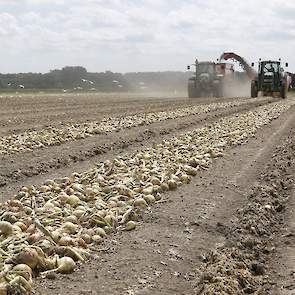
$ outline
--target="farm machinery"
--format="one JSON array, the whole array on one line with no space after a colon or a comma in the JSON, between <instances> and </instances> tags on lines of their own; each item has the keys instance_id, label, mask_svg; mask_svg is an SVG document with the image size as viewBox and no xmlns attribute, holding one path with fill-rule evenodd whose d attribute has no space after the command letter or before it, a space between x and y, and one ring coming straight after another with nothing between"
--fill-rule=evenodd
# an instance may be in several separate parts
<instances>
[{"instance_id":1,"label":"farm machinery","mask_svg":"<svg viewBox=\"0 0 295 295\"><path fill-rule=\"evenodd\" d=\"M251 97L264 96L268 96L286 98L289 86L288 75L286 74L281 66L281 61L274 61L268 60L270 61L259 61L258 75L251 83ZM289 65L286 63L286 67ZM252 63L253 67L255 65Z\"/></svg>"},{"instance_id":2,"label":"farm machinery","mask_svg":"<svg viewBox=\"0 0 295 295\"><path fill-rule=\"evenodd\" d=\"M254 63L251 64L251 66L240 56L232 52L226 52L222 54L221 59L227 60L231 59L235 60L240 63L241 66L244 70L248 77L251 81L251 97L264 96L268 96L286 98L288 89L289 89L291 82L291 75L285 73L281 65L281 60L275 61L270 60L266 61L259 60L258 73L253 69ZM288 62L284 65L288 68Z\"/></svg>"},{"instance_id":3,"label":"farm machinery","mask_svg":"<svg viewBox=\"0 0 295 295\"><path fill-rule=\"evenodd\" d=\"M269 60L263 61L259 60L258 73L254 68L254 62L250 66L245 59L233 52L224 52L216 62L199 62L196 60L194 65L195 69L194 76L190 77L188 83L188 94L189 98L206 97L211 96L222 97L229 93L225 90L230 90L232 86L235 88L241 84L237 74L242 74L234 71L234 65L226 61L231 60L238 62L244 71L244 76L248 82L247 84L251 82L251 97L264 96L268 96L285 98L292 83L292 75L284 72L280 60L276 61ZM288 62L284 65L288 68ZM190 66L188 66L188 70L190 70ZM246 89L250 89L248 85Z\"/></svg>"},{"instance_id":4,"label":"farm machinery","mask_svg":"<svg viewBox=\"0 0 295 295\"><path fill-rule=\"evenodd\" d=\"M199 62L196 59L195 64L192 65L196 67L195 68L194 77L189 78L188 85L188 94L189 98L205 97L209 96L222 97L224 94L224 84L226 79L229 80L233 79L234 69L232 64L228 63L203 62ZM190 66L188 66L188 70L190 70Z\"/></svg>"}]
</instances>

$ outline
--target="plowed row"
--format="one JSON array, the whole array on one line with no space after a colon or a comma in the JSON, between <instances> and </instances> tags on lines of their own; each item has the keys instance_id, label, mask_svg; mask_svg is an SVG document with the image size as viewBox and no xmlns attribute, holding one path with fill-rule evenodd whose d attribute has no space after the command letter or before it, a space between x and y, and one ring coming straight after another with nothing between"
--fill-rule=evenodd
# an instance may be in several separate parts
<instances>
[{"instance_id":1,"label":"plowed row","mask_svg":"<svg viewBox=\"0 0 295 295\"><path fill-rule=\"evenodd\" d=\"M0 282L0 289L14 293L30 293L35 289L38 294L59 294L59 287L73 294L103 294L107 292L114 294L181 294L180 286L184 286L184 293L211 294L218 292L244 294L265 288L264 271L259 271L263 261L253 261L261 244L257 238L258 249L252 256L246 251L247 261L244 275L233 277L223 277L223 273L213 273L221 267L219 263L226 256L227 268L237 269L226 255L232 253L227 248L218 254L202 254L203 260L208 264L199 266L189 245L195 248L201 245L215 250L213 240L221 238L217 232L207 231L207 240L200 240L203 234L196 235L199 241L192 239L192 226L196 224L206 228L227 212L226 207L207 206L213 199L209 199L203 214L198 205L189 204L183 194L198 191L197 185L213 173L216 164L234 159L231 170L224 170L223 178L230 177L239 159L243 162L243 155L249 146L257 144L263 146L263 129L271 135L273 126L280 126L287 119L294 105L293 100L272 101L267 99L243 99L197 104L179 108L174 98L174 109L152 111L85 122L60 124L18 132L1 138L2 164L10 162L17 167L22 167L16 160L25 157L24 161L44 165L43 160L36 156L44 151L51 161L56 157L54 153L62 152L64 148L79 145L79 149L89 152L89 142L98 148L96 141L109 140L109 148L102 154L89 154L83 165L71 163L66 170L62 165L58 170L54 164L50 170L44 170L42 175L38 172L19 179L11 186L5 180L2 198L7 200L0 205L0 250L2 254ZM123 245L132 249L132 237L141 236L137 242L149 247L149 239L153 234L144 230L155 217L165 216L166 210L171 210L165 221L176 219L180 230L183 225L183 252L178 251L181 247L177 240L168 242L167 238L175 229L170 225L162 229L167 234L162 236L161 223L156 223L155 231L158 235L160 248L156 252L160 260L149 260L154 274L135 278L141 283L132 282L132 277L123 279L125 266L120 266L127 252L118 256L113 250L121 241L131 239ZM262 230L266 231L277 221L269 214L272 209L278 211L276 205L269 205L265 198L262 205L257 206L266 187L262 186L262 190L250 196L250 201L255 203L254 207L250 204L238 217L248 218L253 227L244 221L240 223L260 238ZM108 277L98 271L97 281L107 283L98 290L91 280L93 267L104 269L103 262L96 254L103 254L107 266L113 260L113 271L121 274L123 281ZM239 239L240 230L237 222L232 232L217 221L221 234L229 233L230 243ZM81 277L79 270L86 261L90 263L80 287L68 285L66 281ZM134 267L135 273L149 273L143 256L142 264ZM121 135L128 144L122 149L113 145ZM208 181L217 195L219 190L213 185L220 185L220 181L211 176ZM244 166L232 180L236 182L251 165ZM190 267L190 275L184 275L177 265L182 262L184 268ZM187 216L202 216L202 221L187 221L183 218ZM49 280L59 278L59 272L66 280L57 285ZM160 249L166 245L170 247L167 262L166 255ZM179 196L182 203L182 211L176 210ZM133 255L139 259L140 251L135 246ZM158 269L158 263L171 272ZM277 183L281 181L283 175L276 175ZM183 280L179 283L173 281L173 276ZM175 209L170 208L170 202L175 202ZM69 263L67 268L61 266L64 261ZM259 221L271 219L260 226ZM186 262L185 254L194 264ZM5 173L0 166L0 178ZM225 203L229 202L230 195L225 197ZM288 154L281 148L278 153ZM210 275L200 276L200 271ZM246 234L242 233L243 245ZM253 223L256 215L261 217ZM246 201L239 195L240 202ZM248 283L241 283L243 277ZM32 166L26 171L35 170ZM156 241L151 237L151 244ZM255 216L250 215L256 210ZM241 152L241 158L236 154ZM147 253L152 249L146 248Z\"/></svg>"}]
</instances>

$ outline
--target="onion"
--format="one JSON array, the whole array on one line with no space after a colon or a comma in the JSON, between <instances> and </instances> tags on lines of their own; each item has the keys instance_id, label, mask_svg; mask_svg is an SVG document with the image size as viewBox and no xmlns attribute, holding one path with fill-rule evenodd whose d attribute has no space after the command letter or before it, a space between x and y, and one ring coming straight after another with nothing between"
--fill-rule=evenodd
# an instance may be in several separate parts
<instances>
[{"instance_id":1,"label":"onion","mask_svg":"<svg viewBox=\"0 0 295 295\"><path fill-rule=\"evenodd\" d=\"M22 231L26 231L27 227L27 225L26 225L22 222L19 221L19 222L14 223L14 225L19 227L19 229L20 227Z\"/></svg>"},{"instance_id":2,"label":"onion","mask_svg":"<svg viewBox=\"0 0 295 295\"><path fill-rule=\"evenodd\" d=\"M24 192L29 192L29 188L24 186L24 187L21 188L21 191Z\"/></svg>"},{"instance_id":3,"label":"onion","mask_svg":"<svg viewBox=\"0 0 295 295\"><path fill-rule=\"evenodd\" d=\"M75 244L81 247L86 248L87 248L87 245L84 240L80 237L79 237L74 240L74 244Z\"/></svg>"},{"instance_id":4,"label":"onion","mask_svg":"<svg viewBox=\"0 0 295 295\"><path fill-rule=\"evenodd\" d=\"M132 197L133 195L133 191L129 188L124 185L116 185L115 188L120 194L125 196Z\"/></svg>"},{"instance_id":5,"label":"onion","mask_svg":"<svg viewBox=\"0 0 295 295\"><path fill-rule=\"evenodd\" d=\"M82 184L78 183L74 183L72 186L72 188L76 191L81 192L79 193L84 193L84 189Z\"/></svg>"},{"instance_id":6,"label":"onion","mask_svg":"<svg viewBox=\"0 0 295 295\"><path fill-rule=\"evenodd\" d=\"M186 184L190 182L190 178L187 174L183 174L180 176L180 180L181 182Z\"/></svg>"},{"instance_id":7,"label":"onion","mask_svg":"<svg viewBox=\"0 0 295 295\"><path fill-rule=\"evenodd\" d=\"M63 238L62 236L58 242L59 245L63 246L67 246L74 245L74 241L71 237L67 236L63 236Z\"/></svg>"},{"instance_id":8,"label":"onion","mask_svg":"<svg viewBox=\"0 0 295 295\"><path fill-rule=\"evenodd\" d=\"M131 220L132 221L128 221L126 225L126 230L130 231L135 229L137 225L136 222Z\"/></svg>"},{"instance_id":9,"label":"onion","mask_svg":"<svg viewBox=\"0 0 295 295\"><path fill-rule=\"evenodd\" d=\"M51 189L49 186L44 185L40 187L39 190L39 191L44 193L52 190Z\"/></svg>"},{"instance_id":10,"label":"onion","mask_svg":"<svg viewBox=\"0 0 295 295\"><path fill-rule=\"evenodd\" d=\"M171 175L171 179L175 181L175 182L179 182L180 181L179 177L175 175Z\"/></svg>"},{"instance_id":11,"label":"onion","mask_svg":"<svg viewBox=\"0 0 295 295\"><path fill-rule=\"evenodd\" d=\"M39 245L41 249L45 251L51 248L52 245L50 241L45 239L44 239L40 245Z\"/></svg>"},{"instance_id":12,"label":"onion","mask_svg":"<svg viewBox=\"0 0 295 295\"><path fill-rule=\"evenodd\" d=\"M161 186L157 185L154 185L153 188L153 194L151 195L154 195L156 193L160 193L162 191Z\"/></svg>"},{"instance_id":13,"label":"onion","mask_svg":"<svg viewBox=\"0 0 295 295\"><path fill-rule=\"evenodd\" d=\"M86 211L86 208L84 206L80 205L76 207L75 210L81 210Z\"/></svg>"},{"instance_id":14,"label":"onion","mask_svg":"<svg viewBox=\"0 0 295 295\"><path fill-rule=\"evenodd\" d=\"M94 191L91 187L87 187L86 189L85 187L85 194L88 196L95 196L95 192Z\"/></svg>"},{"instance_id":15,"label":"onion","mask_svg":"<svg viewBox=\"0 0 295 295\"><path fill-rule=\"evenodd\" d=\"M64 220L67 222L70 222L76 224L78 223L78 219L77 216L73 215L69 215L71 216L67 216Z\"/></svg>"},{"instance_id":16,"label":"onion","mask_svg":"<svg viewBox=\"0 0 295 295\"><path fill-rule=\"evenodd\" d=\"M61 236L61 232L60 229L58 229L53 231L52 230L51 235L54 241L58 241L59 240Z\"/></svg>"},{"instance_id":17,"label":"onion","mask_svg":"<svg viewBox=\"0 0 295 295\"><path fill-rule=\"evenodd\" d=\"M150 187L144 188L142 191L143 194L148 195L153 194L153 188L151 185Z\"/></svg>"},{"instance_id":18,"label":"onion","mask_svg":"<svg viewBox=\"0 0 295 295\"><path fill-rule=\"evenodd\" d=\"M56 182L50 179L49 179L45 181L45 185L50 186L55 186L56 184Z\"/></svg>"},{"instance_id":19,"label":"onion","mask_svg":"<svg viewBox=\"0 0 295 295\"><path fill-rule=\"evenodd\" d=\"M160 186L161 185L161 181L156 177L153 177L150 182L154 185L159 185Z\"/></svg>"},{"instance_id":20,"label":"onion","mask_svg":"<svg viewBox=\"0 0 295 295\"><path fill-rule=\"evenodd\" d=\"M91 229L86 229L84 232L84 233L89 235L90 237L94 235L95 235L95 233L94 229L90 228Z\"/></svg>"},{"instance_id":21,"label":"onion","mask_svg":"<svg viewBox=\"0 0 295 295\"><path fill-rule=\"evenodd\" d=\"M190 166L185 166L184 169L188 175L192 175L193 176L197 175L198 171L198 169Z\"/></svg>"},{"instance_id":22,"label":"onion","mask_svg":"<svg viewBox=\"0 0 295 295\"><path fill-rule=\"evenodd\" d=\"M59 200L61 204L65 204L68 203L69 197L69 195L64 192L62 192L58 195L59 199Z\"/></svg>"},{"instance_id":23,"label":"onion","mask_svg":"<svg viewBox=\"0 0 295 295\"><path fill-rule=\"evenodd\" d=\"M105 230L102 228L96 228L95 231L96 234L102 236L102 237L106 237L107 236Z\"/></svg>"},{"instance_id":24,"label":"onion","mask_svg":"<svg viewBox=\"0 0 295 295\"><path fill-rule=\"evenodd\" d=\"M162 199L162 197L160 193L157 193L155 196L155 200L158 201Z\"/></svg>"},{"instance_id":25,"label":"onion","mask_svg":"<svg viewBox=\"0 0 295 295\"><path fill-rule=\"evenodd\" d=\"M73 213L73 215L79 219L80 218L84 215L86 211L84 210L75 210Z\"/></svg>"},{"instance_id":26,"label":"onion","mask_svg":"<svg viewBox=\"0 0 295 295\"><path fill-rule=\"evenodd\" d=\"M13 228L14 234L19 233L23 232L22 231L22 229L18 226L14 224L13 223Z\"/></svg>"},{"instance_id":27,"label":"onion","mask_svg":"<svg viewBox=\"0 0 295 295\"><path fill-rule=\"evenodd\" d=\"M114 216L109 214L105 216L104 219L107 224L112 225L113 225L114 220Z\"/></svg>"},{"instance_id":28,"label":"onion","mask_svg":"<svg viewBox=\"0 0 295 295\"><path fill-rule=\"evenodd\" d=\"M13 230L13 226L10 222L4 221L0 221L0 229L1 233L5 236L9 236L8 235L12 234Z\"/></svg>"},{"instance_id":29,"label":"onion","mask_svg":"<svg viewBox=\"0 0 295 295\"><path fill-rule=\"evenodd\" d=\"M35 232L37 233L34 233L27 237L27 241L31 244L35 244L37 242L41 239L42 235L40 232Z\"/></svg>"},{"instance_id":30,"label":"onion","mask_svg":"<svg viewBox=\"0 0 295 295\"><path fill-rule=\"evenodd\" d=\"M51 270L56 268L56 259L49 258L45 258L44 261L44 265L46 270Z\"/></svg>"},{"instance_id":31,"label":"onion","mask_svg":"<svg viewBox=\"0 0 295 295\"><path fill-rule=\"evenodd\" d=\"M71 205L73 207L77 206L79 204L80 200L78 196L74 195L70 195L67 201L67 203Z\"/></svg>"},{"instance_id":32,"label":"onion","mask_svg":"<svg viewBox=\"0 0 295 295\"><path fill-rule=\"evenodd\" d=\"M72 258L68 257L62 257L57 260L57 268L56 270L60 273L64 274L68 274L73 272L76 266L76 264Z\"/></svg>"},{"instance_id":33,"label":"onion","mask_svg":"<svg viewBox=\"0 0 295 295\"><path fill-rule=\"evenodd\" d=\"M169 189L172 190L176 189L177 188L177 184L175 180L170 179L169 181L168 179L168 183L167 181Z\"/></svg>"},{"instance_id":34,"label":"onion","mask_svg":"<svg viewBox=\"0 0 295 295\"><path fill-rule=\"evenodd\" d=\"M16 276L15 278L10 281L10 286L17 289L18 291L20 288L20 286L24 289L29 293L33 292L32 291L32 287L30 283L22 276Z\"/></svg>"},{"instance_id":35,"label":"onion","mask_svg":"<svg viewBox=\"0 0 295 295\"><path fill-rule=\"evenodd\" d=\"M154 196L152 195L146 195L143 197L145 201L149 204L152 204L156 202L154 201L156 201Z\"/></svg>"},{"instance_id":36,"label":"onion","mask_svg":"<svg viewBox=\"0 0 295 295\"><path fill-rule=\"evenodd\" d=\"M55 206L51 201L47 201L44 205L43 207L47 209L49 209L54 210Z\"/></svg>"},{"instance_id":37,"label":"onion","mask_svg":"<svg viewBox=\"0 0 295 295\"><path fill-rule=\"evenodd\" d=\"M92 239L94 243L99 244L103 241L103 238L99 235L96 235L92 236Z\"/></svg>"},{"instance_id":38,"label":"onion","mask_svg":"<svg viewBox=\"0 0 295 295\"><path fill-rule=\"evenodd\" d=\"M84 241L86 244L90 244L92 241L92 239L90 235L85 233L80 236Z\"/></svg>"},{"instance_id":39,"label":"onion","mask_svg":"<svg viewBox=\"0 0 295 295\"><path fill-rule=\"evenodd\" d=\"M122 201L118 201L117 204L118 207L125 207L126 206L126 202Z\"/></svg>"},{"instance_id":40,"label":"onion","mask_svg":"<svg viewBox=\"0 0 295 295\"><path fill-rule=\"evenodd\" d=\"M145 199L143 198L137 198L139 199L135 199L133 204L135 208L136 207L140 207L143 208L148 206L148 205Z\"/></svg>"},{"instance_id":41,"label":"onion","mask_svg":"<svg viewBox=\"0 0 295 295\"><path fill-rule=\"evenodd\" d=\"M65 191L67 195L70 195L74 194L75 191L70 187L67 187Z\"/></svg>"},{"instance_id":42,"label":"onion","mask_svg":"<svg viewBox=\"0 0 295 295\"><path fill-rule=\"evenodd\" d=\"M22 205L21 201L14 199L13 199L9 201L9 205L12 207L17 207L22 208L23 207L23 203Z\"/></svg>"},{"instance_id":43,"label":"onion","mask_svg":"<svg viewBox=\"0 0 295 295\"><path fill-rule=\"evenodd\" d=\"M77 228L78 226L73 223L68 221L69 222L65 222L62 227L63 231L68 233L71 234L75 234L77 230Z\"/></svg>"},{"instance_id":44,"label":"onion","mask_svg":"<svg viewBox=\"0 0 295 295\"><path fill-rule=\"evenodd\" d=\"M31 226L30 224L26 231L28 233L34 233L36 229L36 228L35 224L31 224Z\"/></svg>"},{"instance_id":45,"label":"onion","mask_svg":"<svg viewBox=\"0 0 295 295\"><path fill-rule=\"evenodd\" d=\"M21 276L22 276L28 281L30 281L32 278L32 270L28 265L24 264L19 264L15 266L14 266L12 270L14 272Z\"/></svg>"},{"instance_id":46,"label":"onion","mask_svg":"<svg viewBox=\"0 0 295 295\"><path fill-rule=\"evenodd\" d=\"M16 217L16 213L10 212L5 212L2 216L3 221L6 221L12 224L13 223L17 222L18 218ZM1 227L0 229L1 231Z\"/></svg>"},{"instance_id":47,"label":"onion","mask_svg":"<svg viewBox=\"0 0 295 295\"><path fill-rule=\"evenodd\" d=\"M110 201L108 202L109 208L113 208L117 207L117 202L113 201Z\"/></svg>"},{"instance_id":48,"label":"onion","mask_svg":"<svg viewBox=\"0 0 295 295\"><path fill-rule=\"evenodd\" d=\"M24 248L21 252L14 257L13 260L17 264L24 264L28 265L31 269L35 269L38 265L40 262L40 258L37 251L35 249L31 248Z\"/></svg>"},{"instance_id":49,"label":"onion","mask_svg":"<svg viewBox=\"0 0 295 295\"><path fill-rule=\"evenodd\" d=\"M162 191L168 191L169 189L169 185L166 183L162 183L160 187Z\"/></svg>"},{"instance_id":50,"label":"onion","mask_svg":"<svg viewBox=\"0 0 295 295\"><path fill-rule=\"evenodd\" d=\"M189 158L188 164L193 167L196 167L202 164L200 159L198 159L195 157L190 159Z\"/></svg>"}]
</instances>

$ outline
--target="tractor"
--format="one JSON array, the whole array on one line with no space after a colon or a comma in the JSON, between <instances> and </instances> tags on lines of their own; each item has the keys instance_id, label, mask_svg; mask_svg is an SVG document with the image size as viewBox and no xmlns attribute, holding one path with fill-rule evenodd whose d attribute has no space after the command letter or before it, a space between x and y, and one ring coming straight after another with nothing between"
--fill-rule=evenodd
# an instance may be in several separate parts
<instances>
[{"instance_id":1,"label":"tractor","mask_svg":"<svg viewBox=\"0 0 295 295\"><path fill-rule=\"evenodd\" d=\"M288 81L288 77L281 66L281 61L263 61L259 61L258 73L256 77L251 81L251 97L253 98L259 96L268 96L286 98L289 85ZM286 63L285 66L288 67L288 63ZM252 67L255 65L252 63Z\"/></svg>"},{"instance_id":2,"label":"tractor","mask_svg":"<svg viewBox=\"0 0 295 295\"><path fill-rule=\"evenodd\" d=\"M189 78L188 85L188 94L189 98L208 97L208 96L223 97L224 78L229 76L233 76L233 72L234 72L232 64L224 63L204 62L200 62L199 63L197 59L194 65L195 67L195 72L193 77ZM188 66L187 69L190 70L190 66Z\"/></svg>"}]
</instances>

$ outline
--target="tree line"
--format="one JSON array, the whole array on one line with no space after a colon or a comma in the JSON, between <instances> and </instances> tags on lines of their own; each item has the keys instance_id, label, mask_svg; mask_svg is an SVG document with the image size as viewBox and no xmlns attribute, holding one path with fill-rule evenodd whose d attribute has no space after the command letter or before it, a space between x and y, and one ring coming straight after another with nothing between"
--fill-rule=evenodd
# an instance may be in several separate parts
<instances>
[{"instance_id":1,"label":"tree line","mask_svg":"<svg viewBox=\"0 0 295 295\"><path fill-rule=\"evenodd\" d=\"M187 86L187 80L191 73L185 72L165 72L125 73L127 74L116 73L109 71L97 73L92 73L87 71L86 68L79 66L66 66L65 68L52 70L48 73L27 73L5 74L0 74L0 91L14 91L23 89L38 90L44 90L53 89L67 91L98 91L107 92L148 91L165 91L169 92L174 91L185 91Z\"/></svg>"}]
</instances>

